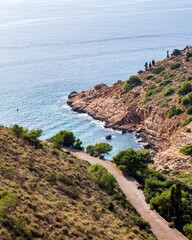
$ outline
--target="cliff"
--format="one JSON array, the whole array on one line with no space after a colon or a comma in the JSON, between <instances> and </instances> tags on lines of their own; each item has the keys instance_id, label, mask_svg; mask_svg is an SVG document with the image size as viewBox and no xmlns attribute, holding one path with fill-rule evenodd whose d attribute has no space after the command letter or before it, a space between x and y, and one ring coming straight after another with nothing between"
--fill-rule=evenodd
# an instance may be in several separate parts
<instances>
[{"instance_id":1,"label":"cliff","mask_svg":"<svg viewBox=\"0 0 192 240\"><path fill-rule=\"evenodd\" d=\"M108 127L125 131L136 131L138 136L143 138L145 142L149 142L150 145L155 152L154 160L155 160L153 167L159 170L167 167L184 172L190 172L192 169L188 156L181 154L178 150L183 146L192 143L192 132L191 111L192 100L187 101L183 99L189 97L192 91L192 49L187 48L182 51L177 51L171 56L161 61L156 62L153 66L145 71L140 71L134 78L138 78L139 82L136 86L132 86L131 80L125 81L119 81L110 87L104 84L99 84L90 90L78 93L74 92L69 95L68 103L74 111L87 113L94 118L105 122L105 127ZM186 92L181 91L186 88Z\"/></svg>"}]
</instances>

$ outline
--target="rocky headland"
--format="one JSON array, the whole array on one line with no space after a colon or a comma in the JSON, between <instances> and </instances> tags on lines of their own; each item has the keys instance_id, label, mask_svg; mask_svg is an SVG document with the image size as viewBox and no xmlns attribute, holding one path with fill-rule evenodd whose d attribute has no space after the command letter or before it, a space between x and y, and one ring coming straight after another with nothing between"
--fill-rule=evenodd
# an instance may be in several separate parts
<instances>
[{"instance_id":1,"label":"rocky headland","mask_svg":"<svg viewBox=\"0 0 192 240\"><path fill-rule=\"evenodd\" d=\"M145 71L139 71L137 75L132 78L137 78L139 82L134 85L130 79L126 81L118 81L110 87L105 84L98 84L92 89L87 91L83 91L79 93L73 91L69 96L68 103L74 111L88 114L94 118L105 122L105 127L121 130L122 132L131 131L135 131L137 137L142 139L146 148L150 147L155 151L153 167L159 170L168 167L171 169L178 170L182 172L190 172L192 168L190 161L190 157L179 152L181 147L192 143L192 120L191 113L192 99L190 97L192 90L192 48L187 48L181 51L174 51L172 55L161 61L155 62L147 67Z\"/></svg>"}]
</instances>

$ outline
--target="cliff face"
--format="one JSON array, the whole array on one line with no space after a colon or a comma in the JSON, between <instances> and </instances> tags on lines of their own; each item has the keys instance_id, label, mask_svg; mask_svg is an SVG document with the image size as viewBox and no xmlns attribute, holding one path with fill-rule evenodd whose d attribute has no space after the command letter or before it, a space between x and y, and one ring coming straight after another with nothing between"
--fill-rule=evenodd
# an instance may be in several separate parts
<instances>
[{"instance_id":1,"label":"cliff face","mask_svg":"<svg viewBox=\"0 0 192 240\"><path fill-rule=\"evenodd\" d=\"M192 60L189 56L188 62L186 59L191 50L187 49L182 51L182 55L177 56L173 56L155 64L152 68L138 74L137 76L142 83L128 91L125 91L124 82L119 80L111 88L104 84L98 84L91 90L78 93L73 92L69 97L68 103L74 111L85 112L94 118L105 121L105 126L121 130L132 130L138 132L141 137L147 141L156 152L154 167L158 169L162 169L166 165L173 169L179 170L186 172L192 169L187 157L179 152L180 147L192 143L192 122L186 125L182 122L188 117L187 110L191 105L189 104L185 105L180 102L183 95L179 95L178 90L184 84L192 84ZM182 113L176 114L168 118L168 113L173 106L182 109ZM155 70L161 69L160 73Z\"/></svg>"}]
</instances>

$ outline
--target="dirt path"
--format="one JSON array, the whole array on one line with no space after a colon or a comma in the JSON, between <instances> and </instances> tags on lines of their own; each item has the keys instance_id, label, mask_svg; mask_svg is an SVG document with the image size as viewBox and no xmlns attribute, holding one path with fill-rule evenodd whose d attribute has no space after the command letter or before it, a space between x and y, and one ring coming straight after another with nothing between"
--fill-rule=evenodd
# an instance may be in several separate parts
<instances>
[{"instance_id":1,"label":"dirt path","mask_svg":"<svg viewBox=\"0 0 192 240\"><path fill-rule=\"evenodd\" d=\"M149 205L145 202L145 198L143 192L137 188L138 184L134 179L130 177L128 178L124 177L122 173L116 166L116 165L106 160L101 160L97 158L89 156L88 154L81 152L76 150L70 149L70 152L75 156L79 158L87 161L91 164L99 163L105 167L116 179L120 187L126 196L128 201L132 202L131 203L135 208L141 216L144 219L150 223L152 231L157 238L159 240L187 240L187 238L180 233L180 232L175 229L169 228L168 223L167 221L166 221L158 214L154 210L150 210Z\"/></svg>"}]
</instances>

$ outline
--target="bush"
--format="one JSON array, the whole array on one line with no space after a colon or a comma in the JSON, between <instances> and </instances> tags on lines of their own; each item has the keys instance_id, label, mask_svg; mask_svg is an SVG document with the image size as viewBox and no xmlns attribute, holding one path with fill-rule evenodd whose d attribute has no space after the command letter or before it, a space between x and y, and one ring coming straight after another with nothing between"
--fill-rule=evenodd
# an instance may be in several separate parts
<instances>
[{"instance_id":1,"label":"bush","mask_svg":"<svg viewBox=\"0 0 192 240\"><path fill-rule=\"evenodd\" d=\"M92 145L88 145L86 148L86 153L90 154L91 155L95 154L94 153L94 146Z\"/></svg>"},{"instance_id":2,"label":"bush","mask_svg":"<svg viewBox=\"0 0 192 240\"><path fill-rule=\"evenodd\" d=\"M175 88L169 88L164 91L164 96L170 96L175 92Z\"/></svg>"},{"instance_id":3,"label":"bush","mask_svg":"<svg viewBox=\"0 0 192 240\"><path fill-rule=\"evenodd\" d=\"M15 228L16 233L20 235L25 234L27 234L28 230L28 225L27 220L23 217L21 217L17 220L16 225L16 230Z\"/></svg>"},{"instance_id":4,"label":"bush","mask_svg":"<svg viewBox=\"0 0 192 240\"><path fill-rule=\"evenodd\" d=\"M107 154L112 150L112 146L110 144L106 143L98 143L94 145L88 145L86 148L86 153L90 154L91 156L95 155L101 157L99 158L103 159L103 154Z\"/></svg>"},{"instance_id":5,"label":"bush","mask_svg":"<svg viewBox=\"0 0 192 240\"><path fill-rule=\"evenodd\" d=\"M94 153L95 151L98 155L107 154L112 150L112 146L110 144L106 143L99 143L95 144L95 145L93 149L94 149Z\"/></svg>"},{"instance_id":6,"label":"bush","mask_svg":"<svg viewBox=\"0 0 192 240\"><path fill-rule=\"evenodd\" d=\"M188 223L190 224L186 224L183 228L183 230L185 234L189 240L192 240L192 223Z\"/></svg>"},{"instance_id":7,"label":"bush","mask_svg":"<svg viewBox=\"0 0 192 240\"><path fill-rule=\"evenodd\" d=\"M153 75L149 75L145 78L148 80L150 80L154 79L154 76Z\"/></svg>"},{"instance_id":8,"label":"bush","mask_svg":"<svg viewBox=\"0 0 192 240\"><path fill-rule=\"evenodd\" d=\"M165 86L171 83L173 81L170 79L166 79L162 81L159 85L160 86Z\"/></svg>"},{"instance_id":9,"label":"bush","mask_svg":"<svg viewBox=\"0 0 192 240\"><path fill-rule=\"evenodd\" d=\"M153 95L156 94L161 91L161 88L157 87L157 86L153 84L151 85L146 89L144 90L146 91L145 98L148 98Z\"/></svg>"},{"instance_id":10,"label":"bush","mask_svg":"<svg viewBox=\"0 0 192 240\"><path fill-rule=\"evenodd\" d=\"M184 112L182 108L181 110L181 108L174 105L172 105L168 111L167 113L167 117L170 118L176 115L179 115Z\"/></svg>"},{"instance_id":11,"label":"bush","mask_svg":"<svg viewBox=\"0 0 192 240\"><path fill-rule=\"evenodd\" d=\"M188 82L184 82L180 87L177 92L179 95L185 95L191 92L192 92L192 84L191 83L187 81Z\"/></svg>"},{"instance_id":12,"label":"bush","mask_svg":"<svg viewBox=\"0 0 192 240\"><path fill-rule=\"evenodd\" d=\"M17 198L16 194L11 193L5 190L4 191L0 191L0 222L5 222L7 219L7 214L13 209L14 209L17 203Z\"/></svg>"},{"instance_id":13,"label":"bush","mask_svg":"<svg viewBox=\"0 0 192 240\"><path fill-rule=\"evenodd\" d=\"M126 92L130 91L131 90L135 87L141 84L141 81L138 76L133 75L133 76L130 77L124 84L124 88Z\"/></svg>"},{"instance_id":14,"label":"bush","mask_svg":"<svg viewBox=\"0 0 192 240\"><path fill-rule=\"evenodd\" d=\"M150 152L147 150L140 150L136 151L130 148L127 149L122 151L121 151L115 156L114 156L112 161L121 169L123 173L131 176L135 176L140 173L144 171L147 167L147 165L150 161L151 163Z\"/></svg>"},{"instance_id":15,"label":"bush","mask_svg":"<svg viewBox=\"0 0 192 240\"><path fill-rule=\"evenodd\" d=\"M24 128L16 124L14 125L10 128L12 132L12 134L18 138L21 138L22 137L25 130L24 129Z\"/></svg>"},{"instance_id":16,"label":"bush","mask_svg":"<svg viewBox=\"0 0 192 240\"><path fill-rule=\"evenodd\" d=\"M152 73L157 74L162 73L160 72L164 71L165 68L161 66L153 69L152 68Z\"/></svg>"},{"instance_id":17,"label":"bush","mask_svg":"<svg viewBox=\"0 0 192 240\"><path fill-rule=\"evenodd\" d=\"M69 185L73 185L73 182L71 176L69 176L63 173L64 174L60 174L58 177L59 181L65 184L66 185L71 186Z\"/></svg>"},{"instance_id":18,"label":"bush","mask_svg":"<svg viewBox=\"0 0 192 240\"><path fill-rule=\"evenodd\" d=\"M27 141L31 144L36 146L40 146L41 144L40 145L40 140L38 139L41 135L42 134L42 130L40 129L36 129L38 130L33 130L25 132L23 135L23 139Z\"/></svg>"},{"instance_id":19,"label":"bush","mask_svg":"<svg viewBox=\"0 0 192 240\"><path fill-rule=\"evenodd\" d=\"M192 144L190 144L185 146L184 146L180 148L180 152L186 155L192 156Z\"/></svg>"},{"instance_id":20,"label":"bush","mask_svg":"<svg viewBox=\"0 0 192 240\"><path fill-rule=\"evenodd\" d=\"M58 149L64 147L64 146L69 147L71 147L76 148L81 150L82 149L81 145L82 143L79 139L74 136L73 132L68 131L64 130L61 130L60 132L56 134L50 139L48 140L53 143L53 147L58 148Z\"/></svg>"},{"instance_id":21,"label":"bush","mask_svg":"<svg viewBox=\"0 0 192 240\"><path fill-rule=\"evenodd\" d=\"M179 68L181 65L180 63L174 63L176 64L172 64L170 68L172 70Z\"/></svg>"},{"instance_id":22,"label":"bush","mask_svg":"<svg viewBox=\"0 0 192 240\"><path fill-rule=\"evenodd\" d=\"M25 140L29 143L37 147L40 147L41 146L40 141L38 138L41 136L42 132L42 130L40 129L35 130L33 129L29 131L28 129L24 129L24 128L16 124L14 125L10 128L12 132L12 134L18 138L24 139Z\"/></svg>"},{"instance_id":23,"label":"bush","mask_svg":"<svg viewBox=\"0 0 192 240\"><path fill-rule=\"evenodd\" d=\"M192 107L189 107L186 112L187 114L192 115Z\"/></svg>"},{"instance_id":24,"label":"bush","mask_svg":"<svg viewBox=\"0 0 192 240\"><path fill-rule=\"evenodd\" d=\"M115 179L112 174L109 173L102 165L98 164L93 164L89 169L89 173L93 179L99 186L100 187L106 190L111 194L114 192L115 184Z\"/></svg>"},{"instance_id":25,"label":"bush","mask_svg":"<svg viewBox=\"0 0 192 240\"><path fill-rule=\"evenodd\" d=\"M192 117L190 116L186 118L182 121L182 125L184 126L188 124L192 121Z\"/></svg>"},{"instance_id":26,"label":"bush","mask_svg":"<svg viewBox=\"0 0 192 240\"><path fill-rule=\"evenodd\" d=\"M188 94L188 95L181 98L181 102L183 105L187 105L192 104L192 92Z\"/></svg>"}]
</instances>

